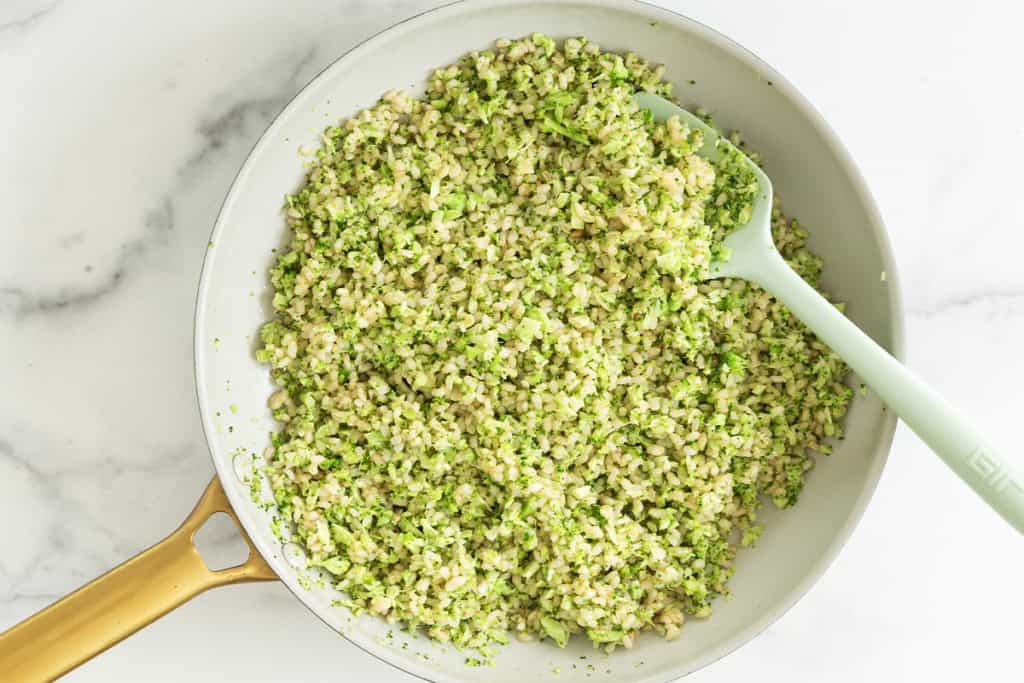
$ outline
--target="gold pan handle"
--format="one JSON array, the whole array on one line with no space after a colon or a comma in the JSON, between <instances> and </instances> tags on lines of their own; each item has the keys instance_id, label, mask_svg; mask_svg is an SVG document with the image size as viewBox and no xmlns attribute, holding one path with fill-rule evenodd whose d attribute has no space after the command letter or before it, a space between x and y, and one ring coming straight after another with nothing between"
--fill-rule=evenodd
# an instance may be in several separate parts
<instances>
[{"instance_id":1,"label":"gold pan handle","mask_svg":"<svg viewBox=\"0 0 1024 683\"><path fill-rule=\"evenodd\" d=\"M107 649L207 589L234 583L278 579L277 575L260 555L240 525L218 479L214 477L196 506L179 528L160 542L8 630L0 635L0 672L5 683L38 683L55 679ZM226 513L233 518L249 546L249 556L243 564L216 571L208 569L193 542L193 534L216 512Z\"/></svg>"}]
</instances>

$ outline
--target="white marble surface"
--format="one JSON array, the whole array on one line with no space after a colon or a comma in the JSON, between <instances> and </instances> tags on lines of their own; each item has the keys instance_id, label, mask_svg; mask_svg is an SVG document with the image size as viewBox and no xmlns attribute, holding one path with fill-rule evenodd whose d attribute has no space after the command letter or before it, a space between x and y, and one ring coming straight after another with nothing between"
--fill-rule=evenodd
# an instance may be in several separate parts
<instances>
[{"instance_id":1,"label":"white marble surface","mask_svg":"<svg viewBox=\"0 0 1024 683\"><path fill-rule=\"evenodd\" d=\"M137 3L126 0L5 0L0 6L0 439L0 626L7 627L159 539L182 519L212 474L195 407L190 345L194 291L209 229L233 174L264 126L303 83L360 39L435 2L325 0ZM763 56L797 85L837 129L865 173L891 231L907 297L909 363L953 400L1010 453L1024 460L1018 435L1024 367L1024 200L1018 158L1024 158L1024 97L1019 74L1021 4L996 0L963 3L814 0L679 0L664 3L725 32ZM1024 542L982 505L902 426L887 470L865 519L831 571L796 608L752 644L689 679L703 683L761 678L792 681L1019 680ZM279 584L264 584L213 590L68 676L82 682L277 680L409 680L331 634Z\"/></svg>"}]
</instances>

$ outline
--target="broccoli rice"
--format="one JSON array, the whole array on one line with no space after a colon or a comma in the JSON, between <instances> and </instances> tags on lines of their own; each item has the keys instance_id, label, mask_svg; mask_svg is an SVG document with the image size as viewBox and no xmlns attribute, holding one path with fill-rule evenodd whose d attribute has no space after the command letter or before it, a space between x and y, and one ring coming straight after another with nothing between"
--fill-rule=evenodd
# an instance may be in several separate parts
<instances>
[{"instance_id":1,"label":"broccoli rice","mask_svg":"<svg viewBox=\"0 0 1024 683\"><path fill-rule=\"evenodd\" d=\"M738 550L757 541L762 498L783 509L795 504L815 453L828 454L852 395L843 363L763 290L743 280L705 280L726 235L748 219L757 183L733 152L714 164L695 154L702 140L677 119L658 125L632 99L640 89L670 96L662 71L633 54L606 53L582 38L557 42L540 34L497 44L432 73L423 98L388 91L377 105L325 131L300 190L286 198L290 243L270 270L275 318L264 327L258 358L269 365L278 390L268 400L278 425L264 469L280 512L311 559L345 595L344 604L462 647L488 650L495 644L542 637L562 646L575 633L608 650L631 646L642 630L677 639L686 617L706 618L727 586ZM806 231L775 209L772 228L778 250L805 279L817 286L822 263L805 248Z\"/></svg>"}]
</instances>

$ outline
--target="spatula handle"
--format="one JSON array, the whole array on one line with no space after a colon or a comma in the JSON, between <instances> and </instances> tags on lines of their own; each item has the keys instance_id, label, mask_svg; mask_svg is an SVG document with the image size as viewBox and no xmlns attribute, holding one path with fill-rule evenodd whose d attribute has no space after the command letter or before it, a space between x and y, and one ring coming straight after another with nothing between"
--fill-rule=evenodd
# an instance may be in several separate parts
<instances>
[{"instance_id":1,"label":"spatula handle","mask_svg":"<svg viewBox=\"0 0 1024 683\"><path fill-rule=\"evenodd\" d=\"M863 332L788 266L774 251L761 260L756 273L747 274L749 278L762 286L779 300L857 373L870 388L964 481L1019 532L1024 533L1024 477L1020 475L1021 457L1012 461L1002 455L957 411L932 389Z\"/></svg>"}]
</instances>

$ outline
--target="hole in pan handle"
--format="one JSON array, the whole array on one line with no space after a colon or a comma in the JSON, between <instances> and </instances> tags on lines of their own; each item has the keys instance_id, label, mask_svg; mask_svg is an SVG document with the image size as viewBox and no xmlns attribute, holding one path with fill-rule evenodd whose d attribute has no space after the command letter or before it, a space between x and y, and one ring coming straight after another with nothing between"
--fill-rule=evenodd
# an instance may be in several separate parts
<instances>
[{"instance_id":1,"label":"hole in pan handle","mask_svg":"<svg viewBox=\"0 0 1024 683\"><path fill-rule=\"evenodd\" d=\"M259 553L238 522L218 478L214 477L195 507L179 527L163 540L15 626L0 635L0 667L5 683L36 683L53 680L107 649L197 595L211 588L241 582L274 580L278 577ZM193 535L214 513L224 512L233 518L249 547L249 557L241 564L215 571L208 569L193 541Z\"/></svg>"}]
</instances>

